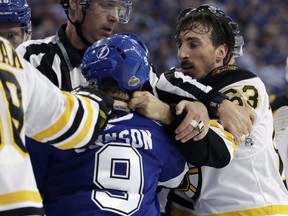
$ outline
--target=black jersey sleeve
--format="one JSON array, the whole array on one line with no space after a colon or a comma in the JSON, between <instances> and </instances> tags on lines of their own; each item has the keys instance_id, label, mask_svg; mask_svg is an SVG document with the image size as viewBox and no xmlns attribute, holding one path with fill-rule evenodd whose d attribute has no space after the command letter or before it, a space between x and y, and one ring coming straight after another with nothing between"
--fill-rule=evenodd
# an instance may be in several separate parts
<instances>
[{"instance_id":1,"label":"black jersey sleeve","mask_svg":"<svg viewBox=\"0 0 288 216\"><path fill-rule=\"evenodd\" d=\"M233 140L225 141L225 137L227 138L227 134L224 136L221 136L215 131L210 128L206 136L202 139L198 141L191 139L183 144L180 140L175 140L175 134L176 136L175 130L181 123L185 117L186 113L184 113L174 119L171 124L164 126L166 131L174 142L173 142L176 147L180 149L187 161L195 166L201 166L205 165L217 168L221 168L225 166L231 161L232 155L228 148L227 144L229 145L234 142Z\"/></svg>"}]
</instances>

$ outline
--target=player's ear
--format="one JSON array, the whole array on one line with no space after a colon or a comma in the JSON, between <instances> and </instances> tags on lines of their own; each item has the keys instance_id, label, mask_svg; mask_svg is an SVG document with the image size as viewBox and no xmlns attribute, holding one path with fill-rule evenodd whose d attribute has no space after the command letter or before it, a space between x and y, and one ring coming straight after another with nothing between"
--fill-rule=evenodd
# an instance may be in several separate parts
<instances>
[{"instance_id":1,"label":"player's ear","mask_svg":"<svg viewBox=\"0 0 288 216\"><path fill-rule=\"evenodd\" d=\"M75 10L79 7L81 7L79 1L77 0L69 0L69 7L70 9Z\"/></svg>"},{"instance_id":2,"label":"player's ear","mask_svg":"<svg viewBox=\"0 0 288 216\"><path fill-rule=\"evenodd\" d=\"M78 20L82 20L83 16L82 8L80 4L79 0L69 0L69 6L70 12L69 10L70 15L70 19L71 18L73 22Z\"/></svg>"},{"instance_id":3,"label":"player's ear","mask_svg":"<svg viewBox=\"0 0 288 216\"><path fill-rule=\"evenodd\" d=\"M219 46L216 48L216 61L218 62L223 61L227 54L228 49L226 44L223 44Z\"/></svg>"}]
</instances>

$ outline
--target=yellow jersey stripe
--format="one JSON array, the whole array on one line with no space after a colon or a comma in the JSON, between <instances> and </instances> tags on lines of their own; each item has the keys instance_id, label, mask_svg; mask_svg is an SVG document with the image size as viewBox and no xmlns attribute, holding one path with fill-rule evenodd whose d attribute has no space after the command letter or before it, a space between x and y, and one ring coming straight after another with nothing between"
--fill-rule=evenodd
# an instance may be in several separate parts
<instances>
[{"instance_id":1,"label":"yellow jersey stripe","mask_svg":"<svg viewBox=\"0 0 288 216\"><path fill-rule=\"evenodd\" d=\"M261 216L265 216L269 215L271 216L281 214L279 215L288 214L288 206L286 205L273 205L271 206L267 206L263 207L237 211L223 213L215 214L210 214L206 216L250 216L254 215ZM191 212L189 212L176 207L177 206L172 206L173 215L176 216L194 216L196 215Z\"/></svg>"},{"instance_id":2,"label":"yellow jersey stripe","mask_svg":"<svg viewBox=\"0 0 288 216\"><path fill-rule=\"evenodd\" d=\"M75 100L74 96L70 95L65 92L62 93L65 95L66 95L67 100L67 107L63 114L54 125L52 125L48 128L43 131L36 134L32 137L34 139L38 141L42 141L44 139L52 136L65 128L65 126L67 126L72 114L72 110L75 105Z\"/></svg>"},{"instance_id":3,"label":"yellow jersey stripe","mask_svg":"<svg viewBox=\"0 0 288 216\"><path fill-rule=\"evenodd\" d=\"M217 128L219 128L220 131L224 134L226 139L233 144L233 147L235 151L237 147L237 146L234 139L233 135L223 129L223 127L215 120L210 120L210 126Z\"/></svg>"},{"instance_id":4,"label":"yellow jersey stripe","mask_svg":"<svg viewBox=\"0 0 288 216\"><path fill-rule=\"evenodd\" d=\"M42 203L42 200L40 195L38 192L30 191L21 191L12 193L4 194L0 194L0 205L6 205L15 203L20 202L26 202L30 201L38 203Z\"/></svg>"},{"instance_id":5,"label":"yellow jersey stripe","mask_svg":"<svg viewBox=\"0 0 288 216\"><path fill-rule=\"evenodd\" d=\"M268 206L257 208L245 210L236 211L223 213L217 214L210 214L210 216L249 216L253 215L262 216L271 215L284 214L288 214L288 205L271 205L273 206Z\"/></svg>"},{"instance_id":6,"label":"yellow jersey stripe","mask_svg":"<svg viewBox=\"0 0 288 216\"><path fill-rule=\"evenodd\" d=\"M57 146L58 148L63 150L72 148L82 141L86 136L89 131L89 128L91 128L94 112L94 111L90 103L90 101L88 98L79 96L85 101L85 103L87 108L88 114L86 119L87 119L85 123L83 129L82 127L81 131L77 137L76 137L71 141L67 143L60 146Z\"/></svg>"}]
</instances>

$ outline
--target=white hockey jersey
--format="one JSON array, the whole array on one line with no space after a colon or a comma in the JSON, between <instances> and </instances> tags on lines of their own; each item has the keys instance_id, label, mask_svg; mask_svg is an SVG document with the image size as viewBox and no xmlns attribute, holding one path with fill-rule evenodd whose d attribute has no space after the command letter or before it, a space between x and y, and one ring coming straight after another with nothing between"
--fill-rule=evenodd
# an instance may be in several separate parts
<instances>
[{"instance_id":1,"label":"white hockey jersey","mask_svg":"<svg viewBox=\"0 0 288 216\"><path fill-rule=\"evenodd\" d=\"M95 133L98 117L99 107L97 103L86 98L68 93L62 92L45 77L25 60L19 58L8 41L0 37L0 75L1 79L0 86L0 215L41 215L43 214L41 197L37 189L31 164L30 159L25 147L25 135L33 138L38 141L45 142L49 142L56 147L61 149L76 148L82 147L88 144L95 137Z\"/></svg>"},{"instance_id":2,"label":"white hockey jersey","mask_svg":"<svg viewBox=\"0 0 288 216\"><path fill-rule=\"evenodd\" d=\"M247 105L251 107L256 111L258 118L253 127L253 131L245 141L239 145L232 161L225 167L220 169L204 166L199 168L191 166L184 183L179 190L175 192L174 199L174 215L189 216L193 215L234 216L238 215L249 216L284 215L288 215L288 193L283 180L283 167L278 153L274 145L272 137L273 129L273 120L268 97L264 84L260 79L250 72L234 66L227 66L223 68L218 68L213 71L203 80L203 84L209 85L225 94L229 96L230 100L241 105ZM182 91L182 95L190 95L184 91L190 88L187 82L183 89L181 85L175 87L175 90L170 88L166 90L169 94ZM175 74L174 79L180 79L184 75L178 74L179 78ZM182 211L180 215L179 208Z\"/></svg>"}]
</instances>

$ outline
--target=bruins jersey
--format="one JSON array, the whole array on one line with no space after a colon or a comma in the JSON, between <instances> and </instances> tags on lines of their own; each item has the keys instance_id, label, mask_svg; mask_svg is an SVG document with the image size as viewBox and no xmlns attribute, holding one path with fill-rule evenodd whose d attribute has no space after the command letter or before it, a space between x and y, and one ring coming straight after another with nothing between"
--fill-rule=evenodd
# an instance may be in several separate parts
<instances>
[{"instance_id":1,"label":"bruins jersey","mask_svg":"<svg viewBox=\"0 0 288 216\"><path fill-rule=\"evenodd\" d=\"M96 102L91 101L84 97L62 92L57 88L53 84L26 61L19 58L9 42L0 37L0 74L1 78L0 87L0 181L0 215L43 215L42 201L37 189L31 164L30 158L25 146L25 134L34 139L43 142L48 142L59 149L78 148L85 146L96 139L95 132L97 123L99 106Z\"/></svg>"},{"instance_id":2,"label":"bruins jersey","mask_svg":"<svg viewBox=\"0 0 288 216\"><path fill-rule=\"evenodd\" d=\"M273 128L273 119L268 96L264 85L262 81L252 73L236 66L227 66L214 69L202 82L205 85L209 85L227 95L231 101L243 106L249 106L254 109L258 117L251 133L245 141L239 145L233 159L228 165L223 168L219 169L207 166L197 167L190 165L190 169L185 178L182 185L175 192L173 196L173 207L174 215L223 215L228 216L241 215L248 216L255 215L259 216L263 215L288 215L288 193L283 181L283 165L278 153L275 148L272 138ZM166 90L169 95L172 93L190 97L189 86L189 77L180 73L170 75L172 78L178 80L178 86Z\"/></svg>"}]
</instances>

